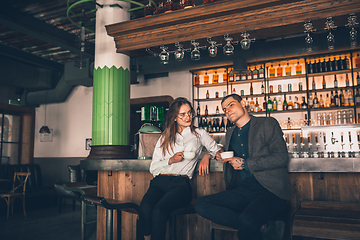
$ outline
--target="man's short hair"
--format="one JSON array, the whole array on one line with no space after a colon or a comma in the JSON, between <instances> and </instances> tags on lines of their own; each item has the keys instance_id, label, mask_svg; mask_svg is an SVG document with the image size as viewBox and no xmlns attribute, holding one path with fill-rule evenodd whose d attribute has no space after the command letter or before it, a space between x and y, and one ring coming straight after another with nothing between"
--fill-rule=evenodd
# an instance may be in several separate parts
<instances>
[{"instance_id":1,"label":"man's short hair","mask_svg":"<svg viewBox=\"0 0 360 240\"><path fill-rule=\"evenodd\" d=\"M223 102L230 97L231 97L236 100L240 103L242 101L242 97L240 95L236 94L230 94L232 95L228 95L222 99L221 104L221 106Z\"/></svg>"}]
</instances>

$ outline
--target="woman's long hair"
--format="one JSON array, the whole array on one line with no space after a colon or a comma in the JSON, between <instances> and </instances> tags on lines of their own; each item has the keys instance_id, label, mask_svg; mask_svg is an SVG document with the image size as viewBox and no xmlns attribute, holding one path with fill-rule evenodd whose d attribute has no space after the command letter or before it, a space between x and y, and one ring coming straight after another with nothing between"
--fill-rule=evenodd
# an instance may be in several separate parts
<instances>
[{"instance_id":1,"label":"woman's long hair","mask_svg":"<svg viewBox=\"0 0 360 240\"><path fill-rule=\"evenodd\" d=\"M165 126L165 130L163 132L161 137L162 141L161 145L160 146L162 149L164 156L166 151L169 151L169 147L172 151L175 144L176 136L176 134L178 130L178 126L177 121L175 121L178 116L180 109L181 105L187 104L190 106L191 110L192 116L194 116L195 112L191 104L186 98L180 97L175 99L173 103L171 105L167 114ZM195 135L199 135L195 132L194 119L195 118L191 118L191 123L190 127L192 134L193 132Z\"/></svg>"}]
</instances>

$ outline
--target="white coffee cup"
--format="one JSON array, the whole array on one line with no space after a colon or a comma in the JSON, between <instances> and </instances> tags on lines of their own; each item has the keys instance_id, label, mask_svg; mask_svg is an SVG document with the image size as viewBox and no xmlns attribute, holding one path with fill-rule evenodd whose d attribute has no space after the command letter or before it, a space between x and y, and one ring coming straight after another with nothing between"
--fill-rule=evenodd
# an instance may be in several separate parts
<instances>
[{"instance_id":1,"label":"white coffee cup","mask_svg":"<svg viewBox=\"0 0 360 240\"><path fill-rule=\"evenodd\" d=\"M183 155L184 153L184 159L189 160L190 160L194 159L195 155L195 152L185 151L184 151Z\"/></svg>"},{"instance_id":2,"label":"white coffee cup","mask_svg":"<svg viewBox=\"0 0 360 240\"><path fill-rule=\"evenodd\" d=\"M232 151L225 151L227 152L222 152L221 155L222 160L223 159L230 158L234 156L234 152Z\"/></svg>"}]
</instances>

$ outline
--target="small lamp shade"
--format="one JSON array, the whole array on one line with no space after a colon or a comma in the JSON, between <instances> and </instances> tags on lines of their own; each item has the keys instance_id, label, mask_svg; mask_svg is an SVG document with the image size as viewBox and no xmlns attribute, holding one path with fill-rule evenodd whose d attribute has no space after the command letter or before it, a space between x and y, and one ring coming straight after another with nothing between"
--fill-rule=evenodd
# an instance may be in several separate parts
<instances>
[{"instance_id":1,"label":"small lamp shade","mask_svg":"<svg viewBox=\"0 0 360 240\"><path fill-rule=\"evenodd\" d=\"M50 134L51 132L48 126L42 126L39 131L39 133L45 133Z\"/></svg>"}]
</instances>

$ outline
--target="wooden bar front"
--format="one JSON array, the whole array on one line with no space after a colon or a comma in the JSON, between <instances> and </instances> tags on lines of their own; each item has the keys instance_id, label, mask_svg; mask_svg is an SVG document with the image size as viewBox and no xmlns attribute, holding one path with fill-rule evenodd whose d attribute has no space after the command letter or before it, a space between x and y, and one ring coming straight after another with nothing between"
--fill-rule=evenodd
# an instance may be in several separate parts
<instances>
[{"instance_id":1,"label":"wooden bar front","mask_svg":"<svg viewBox=\"0 0 360 240\"><path fill-rule=\"evenodd\" d=\"M360 202L360 173L302 173L290 172L289 175L295 192L296 198L291 201L292 214L297 208L301 200L314 200L327 201L350 202ZM126 201L131 201L140 204L142 198L148 188L152 175L147 171L99 171L98 180L98 195L105 197L113 198ZM185 216L179 216L177 219L177 239L182 240L189 239L206 240L210 239L210 228L209 221L196 214ZM196 173L191 181L193 188L193 195L195 199L205 195L216 193L225 189L222 171L212 172L206 176L198 176ZM127 240L136 240L136 215L124 213L122 219L122 239ZM105 239L105 210L99 207L98 212L97 239L101 240ZM215 233L215 239L237 239L235 234L217 230ZM114 216L114 228L116 225L116 216ZM116 239L116 233L114 233L114 239Z\"/></svg>"}]
</instances>

